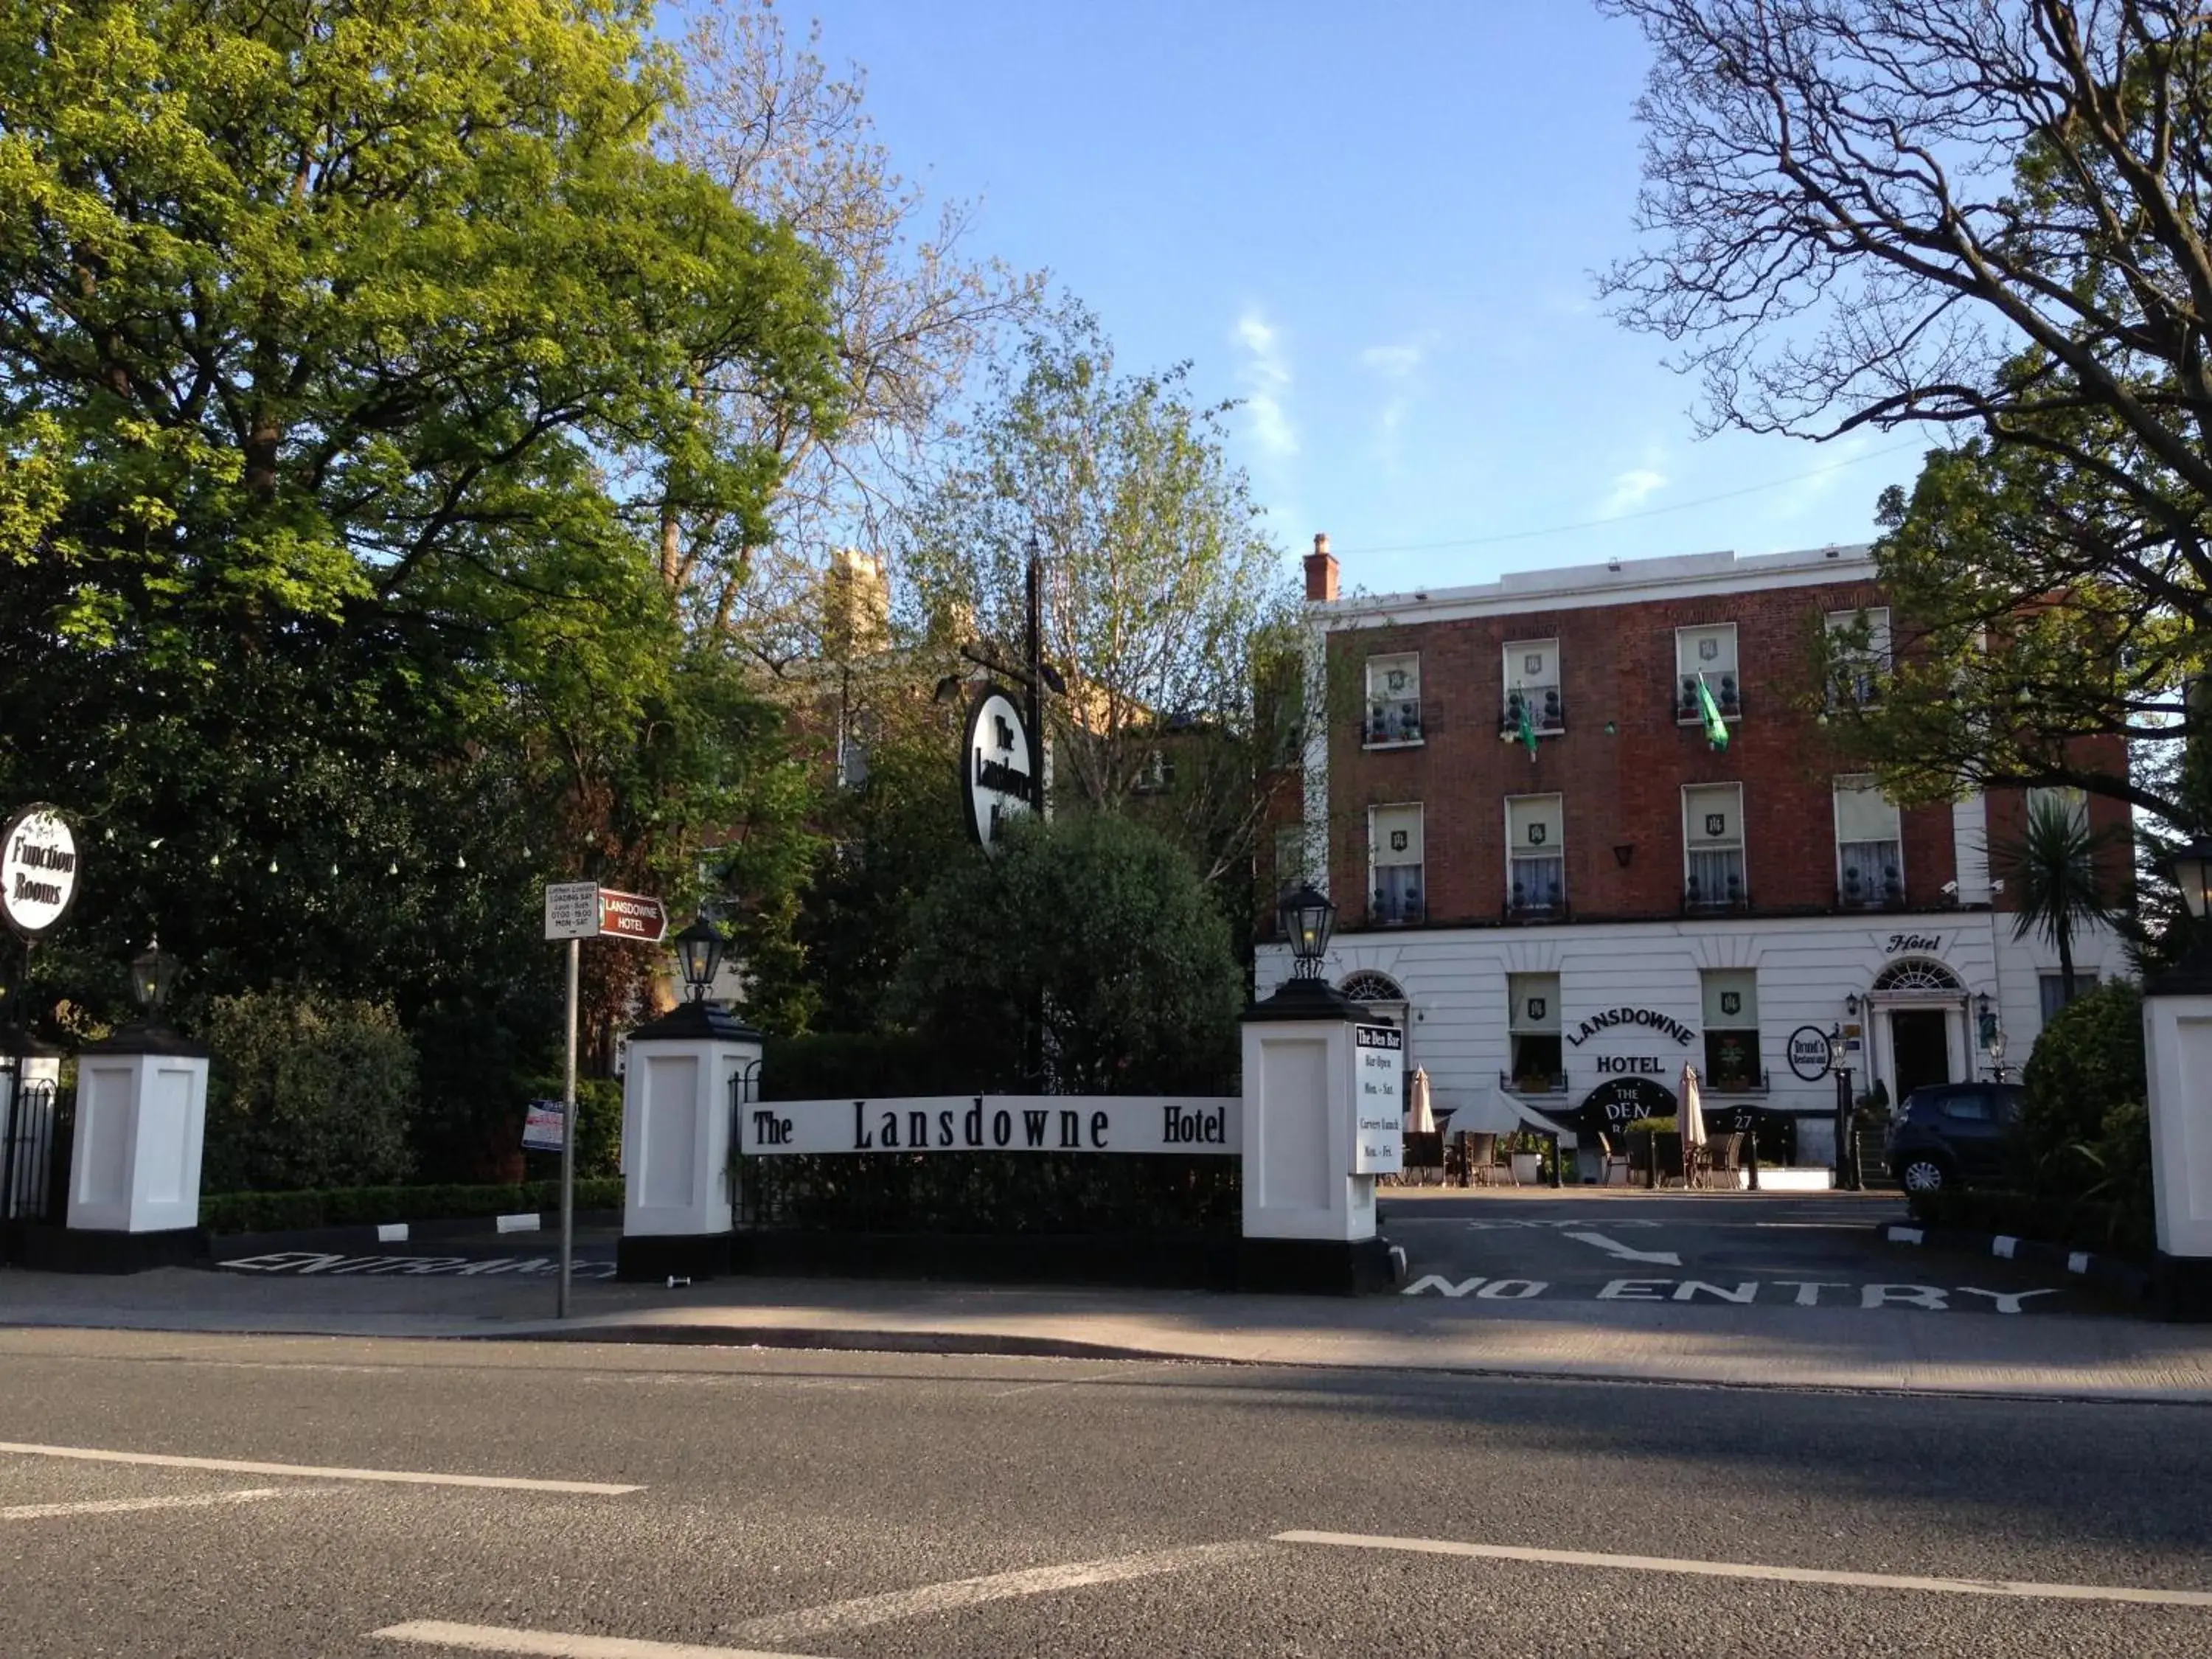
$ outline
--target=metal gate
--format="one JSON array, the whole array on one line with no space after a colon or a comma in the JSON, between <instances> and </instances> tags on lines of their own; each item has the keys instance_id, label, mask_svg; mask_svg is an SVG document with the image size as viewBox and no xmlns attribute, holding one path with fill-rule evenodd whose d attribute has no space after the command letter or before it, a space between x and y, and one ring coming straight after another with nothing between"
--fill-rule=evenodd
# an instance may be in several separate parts
<instances>
[{"instance_id":1,"label":"metal gate","mask_svg":"<svg viewBox=\"0 0 2212 1659\"><path fill-rule=\"evenodd\" d=\"M24 1063L19 1059L0 1057L0 1260L8 1259L16 1227L52 1221L59 1211L56 1162L57 1149L63 1140L68 1103L52 1079L33 1077L19 1087Z\"/></svg>"}]
</instances>

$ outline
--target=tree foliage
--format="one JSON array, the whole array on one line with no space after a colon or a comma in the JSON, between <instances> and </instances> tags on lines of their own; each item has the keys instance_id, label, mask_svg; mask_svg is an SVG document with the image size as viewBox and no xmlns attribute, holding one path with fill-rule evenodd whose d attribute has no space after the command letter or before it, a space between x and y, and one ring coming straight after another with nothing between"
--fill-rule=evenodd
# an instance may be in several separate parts
<instances>
[{"instance_id":1,"label":"tree foliage","mask_svg":"<svg viewBox=\"0 0 2212 1659\"><path fill-rule=\"evenodd\" d=\"M981 1085L1017 1085L1025 1076L1033 1035L1038 1035L1050 1092L1128 1092L1187 1089L1224 1075L1235 1060L1237 1015L1244 1000L1243 975L1231 953L1227 925L1184 854L1157 831L1116 813L1099 811L1068 815L1049 823L1017 821L995 856L972 850L931 886L916 913L913 945L902 968L897 1006L927 1035L961 1042L973 1055Z\"/></svg>"},{"instance_id":2,"label":"tree foliage","mask_svg":"<svg viewBox=\"0 0 2212 1659\"><path fill-rule=\"evenodd\" d=\"M983 655L1016 662L1024 628L1027 559L1033 538L1044 564L1041 596L1042 653L1066 679L1066 694L1048 700L1056 792L1091 806L1119 811L1163 779L1162 763L1172 758L1180 781L1159 817L1212 879L1246 866L1264 809L1267 764L1255 696L1255 665L1264 653L1285 648L1297 606L1285 558L1265 532L1245 478L1223 455L1222 409L1193 403L1184 365L1155 375L1119 372L1110 343L1090 313L1071 304L994 374L994 397L912 515L905 537L908 621L919 635L983 642Z\"/></svg>"},{"instance_id":3,"label":"tree foliage","mask_svg":"<svg viewBox=\"0 0 2212 1659\"><path fill-rule=\"evenodd\" d=\"M390 1007L289 988L285 991L216 999L203 1024L213 1058L203 1182L208 1191L276 1190L383 1184L404 1179L413 1169L410 1117L415 1104L416 1054Z\"/></svg>"},{"instance_id":4,"label":"tree foliage","mask_svg":"<svg viewBox=\"0 0 2212 1659\"><path fill-rule=\"evenodd\" d=\"M1605 286L1625 322L1682 343L1678 365L1702 377L1711 424L1814 436L1929 422L1960 434L1951 452L1934 454L1915 490L1885 501L1881 561L1901 616L1897 683L1882 707L1849 720L1847 736L1909 797L2003 783L2075 784L2179 820L2176 796L2083 738L2112 735L2155 748L2178 738L2185 679L2206 667L2212 489L2212 243L2203 236L2203 204L2212 193L2212 43L2194 3L2011 0L1605 0L1640 23L1657 57L1638 111L1647 131L1640 222L1651 246L1608 274Z\"/></svg>"},{"instance_id":5,"label":"tree foliage","mask_svg":"<svg viewBox=\"0 0 2212 1659\"><path fill-rule=\"evenodd\" d=\"M2030 799L2024 827L2016 839L1990 846L1991 868L2007 881L2015 901L2014 938L2023 939L2035 933L2057 953L2065 1000L2073 1000L2075 984L2073 941L2078 927L2112 927L2119 919L2124 908L2100 866L2100 854L2124 838L2111 830L2091 829L2084 802L2045 797Z\"/></svg>"}]
</instances>

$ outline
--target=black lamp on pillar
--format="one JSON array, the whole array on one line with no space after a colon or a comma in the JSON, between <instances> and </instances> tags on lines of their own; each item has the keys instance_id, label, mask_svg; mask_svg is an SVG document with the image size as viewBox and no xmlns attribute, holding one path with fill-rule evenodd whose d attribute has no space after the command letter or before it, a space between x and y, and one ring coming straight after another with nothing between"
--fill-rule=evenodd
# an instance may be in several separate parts
<instances>
[{"instance_id":1,"label":"black lamp on pillar","mask_svg":"<svg viewBox=\"0 0 2212 1659\"><path fill-rule=\"evenodd\" d=\"M131 959L130 966L131 993L142 1012L142 1023L150 1027L161 1025L164 1008L179 969L177 957L160 947L157 937L150 937L148 946Z\"/></svg>"},{"instance_id":2,"label":"black lamp on pillar","mask_svg":"<svg viewBox=\"0 0 2212 1659\"><path fill-rule=\"evenodd\" d=\"M1291 945L1293 958L1293 978L1316 981L1322 976L1322 963L1333 930L1334 907L1330 900L1309 884L1281 897L1278 907L1283 933Z\"/></svg>"},{"instance_id":3,"label":"black lamp on pillar","mask_svg":"<svg viewBox=\"0 0 2212 1659\"><path fill-rule=\"evenodd\" d=\"M1838 1189L1859 1190L1863 1184L1857 1167L1852 1129L1852 1106L1847 1040L1840 1025L1832 1025L1828 1038L1831 1066L1836 1079L1834 1181Z\"/></svg>"},{"instance_id":4,"label":"black lamp on pillar","mask_svg":"<svg viewBox=\"0 0 2212 1659\"><path fill-rule=\"evenodd\" d=\"M678 951L679 969L691 1003L704 1003L725 951L720 933L702 914L673 940Z\"/></svg>"},{"instance_id":5,"label":"black lamp on pillar","mask_svg":"<svg viewBox=\"0 0 2212 1659\"><path fill-rule=\"evenodd\" d=\"M2200 835L2169 855L2168 866L2180 895L2196 943L2172 968L2147 981L2143 988L2146 994L2200 994L2212 993L2212 836Z\"/></svg>"}]
</instances>

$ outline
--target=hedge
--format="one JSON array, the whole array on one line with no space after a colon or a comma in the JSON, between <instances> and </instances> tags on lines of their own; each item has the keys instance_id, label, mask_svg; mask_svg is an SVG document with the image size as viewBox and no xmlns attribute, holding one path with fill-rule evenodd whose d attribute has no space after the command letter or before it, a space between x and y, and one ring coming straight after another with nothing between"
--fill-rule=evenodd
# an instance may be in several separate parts
<instances>
[{"instance_id":1,"label":"hedge","mask_svg":"<svg viewBox=\"0 0 2212 1659\"><path fill-rule=\"evenodd\" d=\"M501 1214L557 1212L560 1198L558 1182L544 1181L515 1185L457 1185L352 1188L289 1192L204 1194L200 1205L201 1226L217 1234L283 1231L331 1226L488 1218ZM623 1208L624 1182L618 1177L577 1180L574 1202L578 1211Z\"/></svg>"}]
</instances>

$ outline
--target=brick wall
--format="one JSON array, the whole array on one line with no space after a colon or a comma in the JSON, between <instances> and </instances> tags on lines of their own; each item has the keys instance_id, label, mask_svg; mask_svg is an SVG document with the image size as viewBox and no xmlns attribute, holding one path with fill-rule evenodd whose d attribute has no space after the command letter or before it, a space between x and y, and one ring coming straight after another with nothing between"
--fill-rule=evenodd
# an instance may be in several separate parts
<instances>
[{"instance_id":1,"label":"brick wall","mask_svg":"<svg viewBox=\"0 0 2212 1659\"><path fill-rule=\"evenodd\" d=\"M1374 804L1424 803L1427 918L1430 925L1497 924L1505 893L1504 797L1555 793L1564 797L1567 903L1578 921L1678 915L1684 886L1681 789L1688 784L1735 782L1743 785L1746 872L1755 914L1826 911L1837 902L1832 780L1843 769L1809 707L1808 648L1826 613L1883 603L1871 584L1856 582L1340 631L1330 637L1334 683L1363 687L1365 658L1407 650L1420 653L1422 743L1413 748L1366 750L1358 720L1342 713L1331 723L1331 877L1348 927L1364 923L1369 894L1366 809ZM1700 727L1677 724L1673 700L1677 628L1734 623L1743 709L1725 751L1712 751ZM1537 757L1499 737L1506 642L1557 639L1566 733L1540 739ZM1901 823L1907 903L1934 907L1955 872L1950 811L1939 807L1907 811Z\"/></svg>"}]
</instances>

